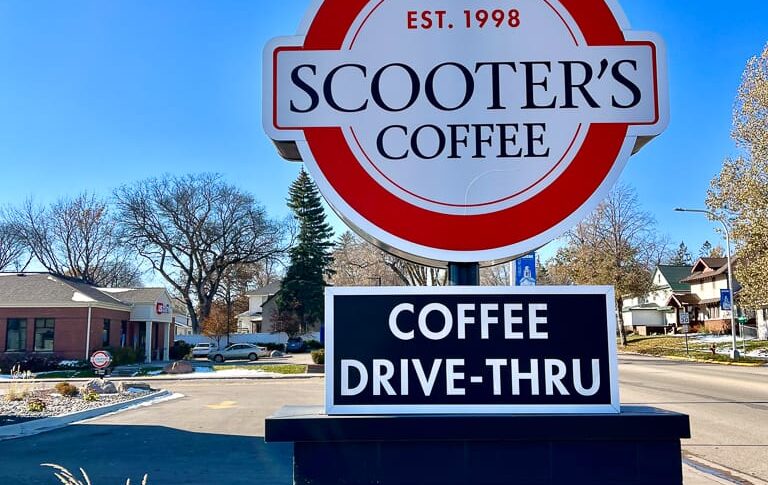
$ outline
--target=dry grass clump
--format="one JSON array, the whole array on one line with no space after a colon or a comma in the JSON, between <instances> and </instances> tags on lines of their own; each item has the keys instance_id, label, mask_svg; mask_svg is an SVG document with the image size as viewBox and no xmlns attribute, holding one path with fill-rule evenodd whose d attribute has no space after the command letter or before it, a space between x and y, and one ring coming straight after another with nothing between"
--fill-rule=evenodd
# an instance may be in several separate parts
<instances>
[{"instance_id":1,"label":"dry grass clump","mask_svg":"<svg viewBox=\"0 0 768 485\"><path fill-rule=\"evenodd\" d=\"M89 477L83 468L79 468L79 470L82 475L82 481L67 469L62 466L54 464L41 464L41 466L51 468L55 470L54 474L62 485L93 485ZM145 474L141 483L141 485L147 485L148 476ZM131 481L127 478L126 485L130 485Z\"/></svg>"}]
</instances>

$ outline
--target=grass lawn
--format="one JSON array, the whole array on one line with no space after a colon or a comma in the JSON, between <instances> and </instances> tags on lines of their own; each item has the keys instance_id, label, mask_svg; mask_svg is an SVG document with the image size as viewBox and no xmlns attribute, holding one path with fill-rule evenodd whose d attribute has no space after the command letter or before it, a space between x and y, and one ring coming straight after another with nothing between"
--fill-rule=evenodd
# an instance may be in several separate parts
<instances>
[{"instance_id":1,"label":"grass lawn","mask_svg":"<svg viewBox=\"0 0 768 485\"><path fill-rule=\"evenodd\" d=\"M214 371L239 370L259 371L283 374L305 374L307 371L307 365L287 364L276 364L274 365L259 365L237 366L214 365L213 367Z\"/></svg>"},{"instance_id":2,"label":"grass lawn","mask_svg":"<svg viewBox=\"0 0 768 485\"><path fill-rule=\"evenodd\" d=\"M681 336L660 336L644 337L632 334L628 339L628 345L623 349L620 345L618 350L662 357L679 357L684 358L689 357L693 359L715 362L731 362L727 354L713 354L710 350L711 342L703 342L692 336L688 338L689 354L686 353L686 339ZM768 342L762 341L746 341L746 351L749 352L760 349L768 349ZM766 364L768 360L742 356L739 362L758 364ZM721 342L716 344L718 349L730 349L731 344ZM739 352L743 351L740 338L738 344Z\"/></svg>"}]
</instances>

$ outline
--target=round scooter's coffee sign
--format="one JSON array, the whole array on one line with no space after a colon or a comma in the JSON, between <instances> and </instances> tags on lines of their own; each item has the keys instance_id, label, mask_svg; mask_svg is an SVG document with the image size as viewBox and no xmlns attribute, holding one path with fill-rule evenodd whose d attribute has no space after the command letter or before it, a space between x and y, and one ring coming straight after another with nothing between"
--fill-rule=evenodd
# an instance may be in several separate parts
<instances>
[{"instance_id":1,"label":"round scooter's coffee sign","mask_svg":"<svg viewBox=\"0 0 768 485\"><path fill-rule=\"evenodd\" d=\"M265 49L264 126L285 157L303 160L330 204L350 225L385 247L421 260L440 262L500 261L538 248L578 223L607 195L633 151L664 130L669 116L664 46L655 34L631 31L617 3L612 0L328 0L315 2L298 36L274 39Z\"/></svg>"}]
</instances>

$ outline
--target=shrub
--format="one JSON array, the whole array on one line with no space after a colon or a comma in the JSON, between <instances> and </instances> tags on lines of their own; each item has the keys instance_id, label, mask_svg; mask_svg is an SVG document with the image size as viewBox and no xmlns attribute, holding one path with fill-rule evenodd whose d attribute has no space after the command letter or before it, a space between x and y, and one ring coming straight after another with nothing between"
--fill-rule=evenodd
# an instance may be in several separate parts
<instances>
[{"instance_id":1,"label":"shrub","mask_svg":"<svg viewBox=\"0 0 768 485\"><path fill-rule=\"evenodd\" d=\"M58 364L61 359L54 355L46 354L31 354L20 353L16 354L6 354L0 355L0 374L3 371L9 371L17 366L22 371L28 371L33 373L51 371L58 369Z\"/></svg>"},{"instance_id":2,"label":"shrub","mask_svg":"<svg viewBox=\"0 0 768 485\"><path fill-rule=\"evenodd\" d=\"M33 399L27 404L28 411L33 412L42 412L46 409L46 405L45 402L39 399Z\"/></svg>"},{"instance_id":3,"label":"shrub","mask_svg":"<svg viewBox=\"0 0 768 485\"><path fill-rule=\"evenodd\" d=\"M55 385L56 391L63 396L68 397L72 397L76 396L79 392L77 387L67 382L60 382Z\"/></svg>"},{"instance_id":4,"label":"shrub","mask_svg":"<svg viewBox=\"0 0 768 485\"><path fill-rule=\"evenodd\" d=\"M87 391L83 396L84 401L91 402L98 401L99 399L99 394L94 391L90 390L92 391Z\"/></svg>"},{"instance_id":5,"label":"shrub","mask_svg":"<svg viewBox=\"0 0 768 485\"><path fill-rule=\"evenodd\" d=\"M265 347L269 352L276 350L281 352L285 352L285 345L280 343L257 343L256 345L263 347Z\"/></svg>"},{"instance_id":6,"label":"shrub","mask_svg":"<svg viewBox=\"0 0 768 485\"><path fill-rule=\"evenodd\" d=\"M143 350L137 351L130 347L125 347L117 348L107 347L103 349L110 352L113 359L112 366L129 365L144 361L144 355Z\"/></svg>"},{"instance_id":7,"label":"shrub","mask_svg":"<svg viewBox=\"0 0 768 485\"><path fill-rule=\"evenodd\" d=\"M316 340L309 340L305 342L306 348L311 351L312 350L316 350L323 349L324 345L320 342Z\"/></svg>"},{"instance_id":8,"label":"shrub","mask_svg":"<svg viewBox=\"0 0 768 485\"><path fill-rule=\"evenodd\" d=\"M59 465L44 463L39 466L51 468L55 470L54 474L58 480L63 485L91 485L91 479L83 468L79 469L82 476L82 481L67 469ZM148 475L144 474L141 485L148 485ZM127 479L126 485L131 485L131 480Z\"/></svg>"},{"instance_id":9,"label":"shrub","mask_svg":"<svg viewBox=\"0 0 768 485\"><path fill-rule=\"evenodd\" d=\"M19 389L14 387L10 387L3 396L4 399L9 402L23 401L29 394L29 392L25 390Z\"/></svg>"},{"instance_id":10,"label":"shrub","mask_svg":"<svg viewBox=\"0 0 768 485\"><path fill-rule=\"evenodd\" d=\"M10 402L15 401L21 401L30 395L32 386L29 381L32 377L31 371L22 371L20 364L17 364L10 369L11 382L4 396L5 400Z\"/></svg>"},{"instance_id":11,"label":"shrub","mask_svg":"<svg viewBox=\"0 0 768 485\"><path fill-rule=\"evenodd\" d=\"M324 364L325 357L325 353L324 349L318 349L320 350L315 350L311 352L311 357L314 363L317 364Z\"/></svg>"},{"instance_id":12,"label":"shrub","mask_svg":"<svg viewBox=\"0 0 768 485\"><path fill-rule=\"evenodd\" d=\"M173 344L169 351L169 356L171 360L183 360L189 357L193 346L183 341L176 340Z\"/></svg>"}]
</instances>

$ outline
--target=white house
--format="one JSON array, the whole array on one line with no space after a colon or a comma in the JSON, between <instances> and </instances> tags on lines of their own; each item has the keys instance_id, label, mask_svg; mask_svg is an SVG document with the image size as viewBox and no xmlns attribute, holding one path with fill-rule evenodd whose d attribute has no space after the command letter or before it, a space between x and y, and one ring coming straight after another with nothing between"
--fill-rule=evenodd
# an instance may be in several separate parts
<instances>
[{"instance_id":1,"label":"white house","mask_svg":"<svg viewBox=\"0 0 768 485\"><path fill-rule=\"evenodd\" d=\"M681 281L691 285L691 293L696 295L699 301L691 307L691 324L695 325L708 332L719 333L730 333L730 312L720 310L720 291L728 288L728 267L726 258L701 258L694 265L689 276ZM734 279L735 294L737 298L740 285ZM737 264L738 260L733 260L733 267Z\"/></svg>"},{"instance_id":2,"label":"white house","mask_svg":"<svg viewBox=\"0 0 768 485\"><path fill-rule=\"evenodd\" d=\"M271 320L271 313L273 309L274 296L279 292L281 285L280 281L270 284L265 287L254 290L247 293L249 300L249 310L238 315L238 333L267 333L272 331Z\"/></svg>"},{"instance_id":3,"label":"white house","mask_svg":"<svg viewBox=\"0 0 768 485\"><path fill-rule=\"evenodd\" d=\"M623 314L624 326L642 335L646 335L650 333L661 333L668 329L673 329L678 325L680 312L685 310L683 305L675 306L681 302L690 300L691 285L680 281L691 275L692 266L659 265L654 272L652 289L647 294L623 298Z\"/></svg>"}]
</instances>

